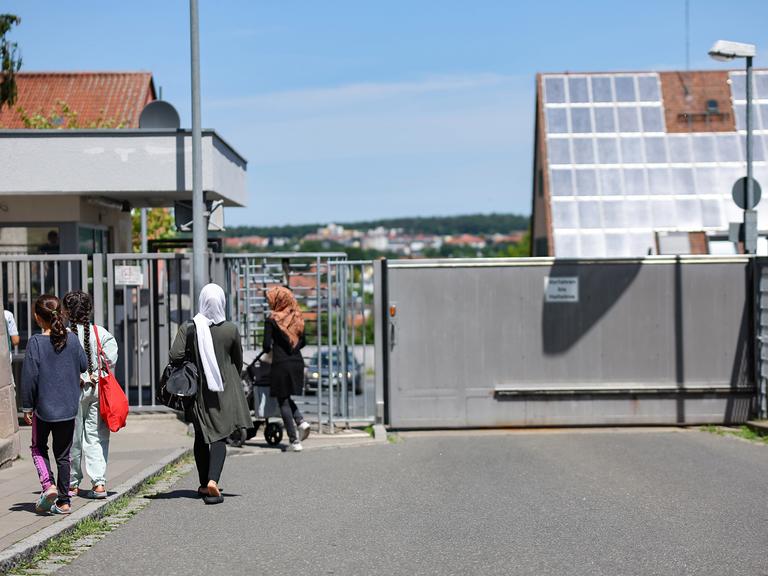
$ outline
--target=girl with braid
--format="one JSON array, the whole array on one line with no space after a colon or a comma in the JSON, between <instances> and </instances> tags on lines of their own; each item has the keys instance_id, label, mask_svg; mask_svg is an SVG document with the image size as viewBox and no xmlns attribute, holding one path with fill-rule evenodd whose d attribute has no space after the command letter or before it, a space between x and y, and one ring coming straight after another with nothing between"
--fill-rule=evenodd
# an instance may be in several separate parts
<instances>
[{"instance_id":1,"label":"girl with braid","mask_svg":"<svg viewBox=\"0 0 768 576\"><path fill-rule=\"evenodd\" d=\"M80 394L79 383L80 373L87 368L86 356L75 335L67 332L62 315L61 304L57 296L43 295L34 304L34 319L43 332L31 336L27 345L23 368L21 387L22 408L25 423L32 426L32 459L38 474L41 485L41 492L35 507L38 513L70 514L70 455ZM49 460L48 437L52 437L52 449L57 469L55 477Z\"/></svg>"},{"instance_id":2,"label":"girl with braid","mask_svg":"<svg viewBox=\"0 0 768 576\"><path fill-rule=\"evenodd\" d=\"M71 452L72 460L72 473L70 483L70 494L88 498L103 498L107 497L106 482L106 473L110 434L109 429L100 416L98 384L99 374L105 362L113 370L118 358L118 348L114 336L101 326L95 326L91 323L92 301L90 295L80 290L67 293L63 300L64 308L70 323L70 329L78 338L87 359L87 368L80 376L80 402L75 424L73 444ZM92 490L82 490L80 484L84 478L82 463L83 457L85 461L85 469L92 483ZM98 358L97 337L101 345L104 357Z\"/></svg>"}]
</instances>

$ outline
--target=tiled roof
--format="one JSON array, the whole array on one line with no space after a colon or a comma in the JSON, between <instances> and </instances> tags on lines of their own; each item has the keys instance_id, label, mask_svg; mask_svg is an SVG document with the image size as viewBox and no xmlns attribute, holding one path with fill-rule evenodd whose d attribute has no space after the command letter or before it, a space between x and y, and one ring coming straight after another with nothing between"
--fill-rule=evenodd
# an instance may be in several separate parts
<instances>
[{"instance_id":1,"label":"tiled roof","mask_svg":"<svg viewBox=\"0 0 768 576\"><path fill-rule=\"evenodd\" d=\"M27 115L40 114L47 116L54 110L59 111L57 102L64 101L72 111L77 113L79 125L83 128L100 119L123 123L128 128L137 128L139 116L145 105L155 99L155 91L151 73L145 72L132 73L112 72L26 72L17 74L18 99L15 105L10 109L5 105L0 112L0 127L15 129L25 127L17 110L22 107Z\"/></svg>"}]
</instances>

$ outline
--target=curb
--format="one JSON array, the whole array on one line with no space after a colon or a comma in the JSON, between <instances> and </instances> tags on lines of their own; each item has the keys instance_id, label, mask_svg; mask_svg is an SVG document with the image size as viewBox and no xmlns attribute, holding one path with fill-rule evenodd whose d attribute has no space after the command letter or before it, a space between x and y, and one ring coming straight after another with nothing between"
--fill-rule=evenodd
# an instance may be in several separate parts
<instances>
[{"instance_id":1,"label":"curb","mask_svg":"<svg viewBox=\"0 0 768 576\"><path fill-rule=\"evenodd\" d=\"M768 421L764 420L754 420L746 422L746 426L751 430L756 433L762 436L768 435Z\"/></svg>"},{"instance_id":2,"label":"curb","mask_svg":"<svg viewBox=\"0 0 768 576\"><path fill-rule=\"evenodd\" d=\"M5 574L18 564L32 557L40 548L53 539L76 528L78 524L88 519L98 519L103 516L104 508L117 500L135 495L144 483L149 479L159 474L167 467L176 463L193 451L188 448L179 448L161 460L149 466L117 487L114 494L102 500L90 502L67 517L20 541L0 553L0 574Z\"/></svg>"}]
</instances>

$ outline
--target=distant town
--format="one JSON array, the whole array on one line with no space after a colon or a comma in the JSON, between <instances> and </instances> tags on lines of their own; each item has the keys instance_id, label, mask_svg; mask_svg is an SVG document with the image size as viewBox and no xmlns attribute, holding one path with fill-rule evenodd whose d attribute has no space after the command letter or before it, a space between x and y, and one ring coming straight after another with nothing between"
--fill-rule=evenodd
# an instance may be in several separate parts
<instances>
[{"instance_id":1,"label":"distant town","mask_svg":"<svg viewBox=\"0 0 768 576\"><path fill-rule=\"evenodd\" d=\"M516 257L529 255L529 217L513 214L478 214L461 216L395 219L341 224L333 223L275 227L262 227L242 226L228 228L222 237L224 250L230 252L256 252L298 250L303 251L344 251L352 258L373 258L383 256L390 258L455 257Z\"/></svg>"}]
</instances>

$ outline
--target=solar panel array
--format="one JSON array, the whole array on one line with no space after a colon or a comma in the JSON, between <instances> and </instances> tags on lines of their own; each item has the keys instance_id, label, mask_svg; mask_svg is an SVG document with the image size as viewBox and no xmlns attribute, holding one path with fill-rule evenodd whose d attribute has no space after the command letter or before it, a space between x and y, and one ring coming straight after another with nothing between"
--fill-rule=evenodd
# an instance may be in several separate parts
<instances>
[{"instance_id":1,"label":"solar panel array","mask_svg":"<svg viewBox=\"0 0 768 576\"><path fill-rule=\"evenodd\" d=\"M542 75L549 184L555 255L559 257L606 257L641 256L655 252L654 231L701 231L725 233L729 222L741 221L742 215L731 199L732 184L745 174L745 73L730 74L737 132L669 134L666 130L659 74L652 73L571 75L555 74ZM754 144L755 178L768 187L768 72L755 72L754 84ZM759 228L768 230L768 205L768 201L759 206Z\"/></svg>"}]
</instances>

